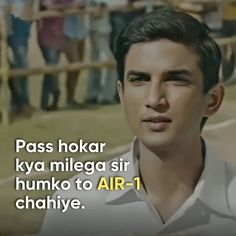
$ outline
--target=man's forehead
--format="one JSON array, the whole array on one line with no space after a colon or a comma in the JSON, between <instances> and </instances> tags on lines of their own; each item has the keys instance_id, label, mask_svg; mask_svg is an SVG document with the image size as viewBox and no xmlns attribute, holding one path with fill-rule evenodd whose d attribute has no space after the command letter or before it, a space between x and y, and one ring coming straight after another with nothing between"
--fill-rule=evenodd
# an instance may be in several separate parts
<instances>
[{"instance_id":1,"label":"man's forehead","mask_svg":"<svg viewBox=\"0 0 236 236\"><path fill-rule=\"evenodd\" d=\"M126 57L125 63L125 67L126 71L132 69L140 69L151 70L156 69L157 71L182 70L191 70L198 69L198 58L195 52L192 48L180 43L177 43L167 39L162 39L154 41L137 43L132 45L129 50Z\"/></svg>"}]
</instances>

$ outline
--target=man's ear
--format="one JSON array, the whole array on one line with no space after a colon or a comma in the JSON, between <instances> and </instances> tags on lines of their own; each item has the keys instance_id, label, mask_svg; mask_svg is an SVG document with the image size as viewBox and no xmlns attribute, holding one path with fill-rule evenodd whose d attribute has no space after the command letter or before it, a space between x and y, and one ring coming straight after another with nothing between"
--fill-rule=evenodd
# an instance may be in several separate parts
<instances>
[{"instance_id":1,"label":"man's ear","mask_svg":"<svg viewBox=\"0 0 236 236\"><path fill-rule=\"evenodd\" d=\"M207 92L206 96L206 106L204 112L204 117L209 117L214 114L218 111L222 103L224 96L224 88L222 84L218 83Z\"/></svg>"},{"instance_id":2,"label":"man's ear","mask_svg":"<svg viewBox=\"0 0 236 236\"><path fill-rule=\"evenodd\" d=\"M117 85L118 92L121 104L123 104L123 94L124 90L123 92L123 86L120 80L118 80Z\"/></svg>"}]
</instances>

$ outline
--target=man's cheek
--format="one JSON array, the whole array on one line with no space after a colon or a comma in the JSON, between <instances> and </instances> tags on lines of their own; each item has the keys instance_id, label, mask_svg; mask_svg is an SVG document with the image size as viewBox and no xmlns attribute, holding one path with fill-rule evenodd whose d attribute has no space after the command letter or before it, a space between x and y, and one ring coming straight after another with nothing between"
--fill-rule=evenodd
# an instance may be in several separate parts
<instances>
[{"instance_id":1,"label":"man's cheek","mask_svg":"<svg viewBox=\"0 0 236 236\"><path fill-rule=\"evenodd\" d=\"M136 108L135 106L130 105L130 106L125 108L126 112L125 111L126 115L126 118L130 126L130 127L134 128L138 125L139 121L139 112Z\"/></svg>"}]
</instances>

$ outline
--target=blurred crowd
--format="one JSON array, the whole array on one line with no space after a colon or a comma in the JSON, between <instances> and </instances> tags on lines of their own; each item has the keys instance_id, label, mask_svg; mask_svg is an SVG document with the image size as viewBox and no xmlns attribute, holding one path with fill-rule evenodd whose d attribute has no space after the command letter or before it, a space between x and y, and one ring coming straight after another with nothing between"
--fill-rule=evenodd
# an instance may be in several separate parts
<instances>
[{"instance_id":1,"label":"blurred crowd","mask_svg":"<svg viewBox=\"0 0 236 236\"><path fill-rule=\"evenodd\" d=\"M194 5L194 1L180 1L168 0L164 1L120 0L0 0L1 17L3 17L7 23L7 37L8 45L12 52L13 57L10 63L11 68L28 68L28 47L31 29L34 15L39 11L41 12L51 10L58 11L65 16L61 17L46 16L36 21L37 27L37 42L47 65L58 65L61 53L65 55L69 63L82 62L84 58L85 50L85 40L89 37L91 45L91 53L90 57L93 62L112 60L112 50L115 38L119 31L136 17L160 6L157 4L173 5L194 14L196 13L196 8L201 1L197 1L198 5ZM80 71L72 71L67 73L65 88L66 92L66 102L65 107L68 109L79 109L84 108L84 104L112 104L117 103L118 99L116 90L117 76L116 72L114 68L104 68L100 69L91 69L88 75L85 100L83 105L75 100L76 94L76 89ZM217 3L204 1L199 12L202 21L206 23L211 30L214 37L224 36L225 37L236 35L236 2ZM27 76L21 76L21 77L9 79L9 86L11 93L11 112L17 115L29 117L34 113L35 109L31 104L29 97L28 82ZM45 74L43 79L40 104L42 109L46 111L54 111L58 109L58 103L60 96L60 92L58 74ZM89 26L87 25L85 15L81 11L75 14L63 14L69 10L82 9L95 9L90 15ZM141 2L143 3L143 7L132 7Z\"/></svg>"}]
</instances>

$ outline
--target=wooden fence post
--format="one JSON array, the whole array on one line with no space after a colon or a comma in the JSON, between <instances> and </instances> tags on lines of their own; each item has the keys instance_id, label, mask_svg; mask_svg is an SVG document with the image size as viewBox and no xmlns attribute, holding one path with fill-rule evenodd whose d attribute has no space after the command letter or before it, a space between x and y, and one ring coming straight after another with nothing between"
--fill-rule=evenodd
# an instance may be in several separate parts
<instances>
[{"instance_id":1,"label":"wooden fence post","mask_svg":"<svg viewBox=\"0 0 236 236\"><path fill-rule=\"evenodd\" d=\"M7 52L7 47L8 49L7 42L7 36L8 32L7 27L7 20L6 18L2 16L0 20L1 27L0 25L1 31L1 56L0 54L1 62L1 67L0 71L1 79L0 96L1 100L1 108L2 122L4 126L8 126L9 124L9 90L8 86L9 72L9 68Z\"/></svg>"}]
</instances>

